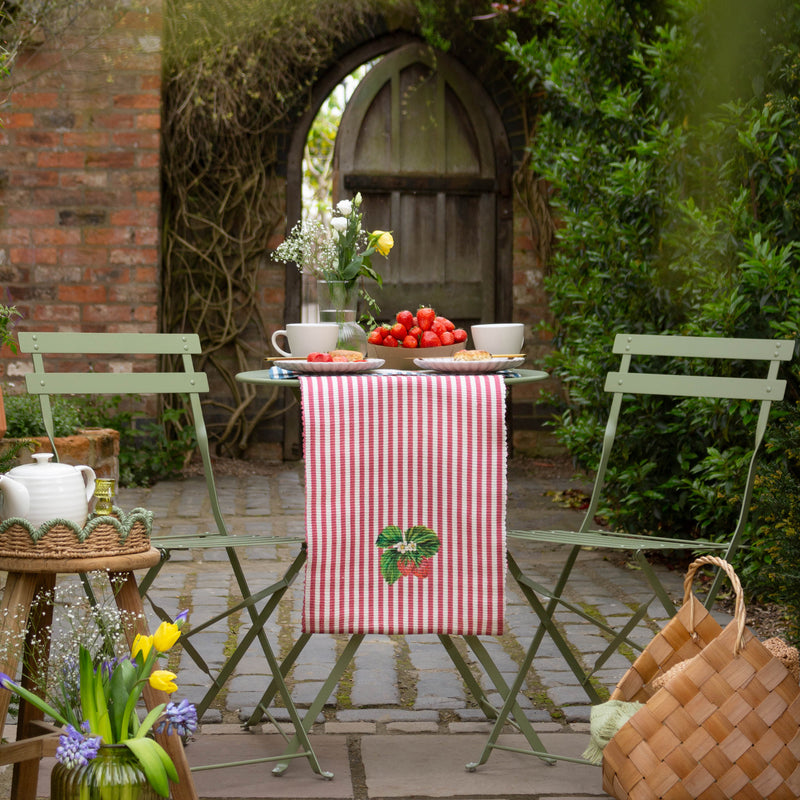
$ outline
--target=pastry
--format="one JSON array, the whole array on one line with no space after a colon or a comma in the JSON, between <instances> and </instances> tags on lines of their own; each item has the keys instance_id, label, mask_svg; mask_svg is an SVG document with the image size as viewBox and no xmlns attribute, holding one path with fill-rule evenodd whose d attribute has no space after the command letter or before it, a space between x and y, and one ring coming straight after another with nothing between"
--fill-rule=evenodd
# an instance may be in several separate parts
<instances>
[{"instance_id":1,"label":"pastry","mask_svg":"<svg viewBox=\"0 0 800 800\"><path fill-rule=\"evenodd\" d=\"M492 358L492 354L487 351L483 350L463 350L456 352L453 356L453 360L462 361L477 361L488 360Z\"/></svg>"}]
</instances>

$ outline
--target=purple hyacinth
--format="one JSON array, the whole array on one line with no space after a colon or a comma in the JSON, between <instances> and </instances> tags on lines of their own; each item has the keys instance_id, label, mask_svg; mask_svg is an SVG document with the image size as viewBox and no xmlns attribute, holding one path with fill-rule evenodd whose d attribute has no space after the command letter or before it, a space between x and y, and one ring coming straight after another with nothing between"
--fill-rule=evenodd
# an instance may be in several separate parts
<instances>
[{"instance_id":1,"label":"purple hyacinth","mask_svg":"<svg viewBox=\"0 0 800 800\"><path fill-rule=\"evenodd\" d=\"M166 707L163 713L163 719L158 725L156 729L158 733L162 733L166 729L167 735L171 734L173 730L180 736L184 736L196 730L198 725L196 708L184 698L180 703L169 702Z\"/></svg>"},{"instance_id":2,"label":"purple hyacinth","mask_svg":"<svg viewBox=\"0 0 800 800\"><path fill-rule=\"evenodd\" d=\"M56 751L56 759L68 768L83 766L96 757L101 743L101 737L86 737L79 731L71 725L67 724L64 731L59 738L59 745Z\"/></svg>"}]
</instances>

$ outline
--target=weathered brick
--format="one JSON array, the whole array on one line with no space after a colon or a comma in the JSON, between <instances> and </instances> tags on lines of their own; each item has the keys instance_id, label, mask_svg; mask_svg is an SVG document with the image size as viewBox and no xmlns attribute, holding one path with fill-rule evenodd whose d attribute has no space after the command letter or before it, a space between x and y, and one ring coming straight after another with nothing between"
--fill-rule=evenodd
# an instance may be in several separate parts
<instances>
[{"instance_id":1,"label":"weathered brick","mask_svg":"<svg viewBox=\"0 0 800 800\"><path fill-rule=\"evenodd\" d=\"M116 225L123 226L127 225L136 226L153 226L157 225L158 219L158 210L132 209L120 209L118 210L112 210L110 220L112 225Z\"/></svg>"},{"instance_id":2,"label":"weathered brick","mask_svg":"<svg viewBox=\"0 0 800 800\"><path fill-rule=\"evenodd\" d=\"M81 210L66 210L59 212L59 225L80 227L89 226L97 226L105 224L107 219L107 212L103 209L83 209Z\"/></svg>"},{"instance_id":3,"label":"weathered brick","mask_svg":"<svg viewBox=\"0 0 800 800\"><path fill-rule=\"evenodd\" d=\"M157 263L158 259L157 248L150 248L140 247L124 249L122 248L113 249L110 253L110 260L112 264L122 264L127 265Z\"/></svg>"},{"instance_id":4,"label":"weathered brick","mask_svg":"<svg viewBox=\"0 0 800 800\"><path fill-rule=\"evenodd\" d=\"M136 128L143 130L160 130L161 124L161 114L137 114L135 120Z\"/></svg>"},{"instance_id":5,"label":"weathered brick","mask_svg":"<svg viewBox=\"0 0 800 800\"><path fill-rule=\"evenodd\" d=\"M16 134L15 140L17 146L21 147L36 148L56 148L62 145L62 134L55 132L51 132L39 130L19 130Z\"/></svg>"},{"instance_id":6,"label":"weathered brick","mask_svg":"<svg viewBox=\"0 0 800 800\"><path fill-rule=\"evenodd\" d=\"M57 218L55 210L51 209L41 209L9 208L7 211L7 224L12 227L17 226L55 226L57 223Z\"/></svg>"},{"instance_id":7,"label":"weathered brick","mask_svg":"<svg viewBox=\"0 0 800 800\"><path fill-rule=\"evenodd\" d=\"M159 94L153 93L151 94L140 94L118 95L114 97L114 106L117 108L132 109L156 109L160 108L161 99Z\"/></svg>"},{"instance_id":8,"label":"weathered brick","mask_svg":"<svg viewBox=\"0 0 800 800\"><path fill-rule=\"evenodd\" d=\"M33 127L35 123L33 113L29 112L17 112L4 115L3 120L4 127L9 130L15 130Z\"/></svg>"},{"instance_id":9,"label":"weathered brick","mask_svg":"<svg viewBox=\"0 0 800 800\"><path fill-rule=\"evenodd\" d=\"M52 323L78 323L82 315L82 308L78 305L66 305L52 302L46 304L33 306L32 319L42 320L46 319Z\"/></svg>"},{"instance_id":10,"label":"weathered brick","mask_svg":"<svg viewBox=\"0 0 800 800\"><path fill-rule=\"evenodd\" d=\"M85 163L88 168L128 169L134 165L134 153L122 151L106 152L90 152L85 154Z\"/></svg>"},{"instance_id":11,"label":"weathered brick","mask_svg":"<svg viewBox=\"0 0 800 800\"><path fill-rule=\"evenodd\" d=\"M105 285L75 285L65 284L58 287L58 301L83 304L96 303L105 303L109 299L107 290Z\"/></svg>"},{"instance_id":12,"label":"weathered brick","mask_svg":"<svg viewBox=\"0 0 800 800\"><path fill-rule=\"evenodd\" d=\"M58 185L60 177L58 171L46 170L40 170L26 171L16 170L11 173L9 182L10 186L17 188L31 188L47 186L51 187Z\"/></svg>"},{"instance_id":13,"label":"weathered brick","mask_svg":"<svg viewBox=\"0 0 800 800\"><path fill-rule=\"evenodd\" d=\"M56 264L58 261L58 251L54 248L40 247L42 248L9 248L9 259L15 263L32 265L41 264Z\"/></svg>"},{"instance_id":14,"label":"weathered brick","mask_svg":"<svg viewBox=\"0 0 800 800\"><path fill-rule=\"evenodd\" d=\"M59 95L55 92L29 92L19 91L14 93L14 108L21 108L39 109L43 108L57 108L59 105Z\"/></svg>"},{"instance_id":15,"label":"weathered brick","mask_svg":"<svg viewBox=\"0 0 800 800\"><path fill-rule=\"evenodd\" d=\"M121 228L103 227L84 231L84 239L87 244L98 245L111 245L136 244L135 232L131 229Z\"/></svg>"},{"instance_id":16,"label":"weathered brick","mask_svg":"<svg viewBox=\"0 0 800 800\"><path fill-rule=\"evenodd\" d=\"M72 132L63 134L63 142L66 147L81 149L86 148L100 148L109 146L110 137L108 132L96 131L90 132Z\"/></svg>"},{"instance_id":17,"label":"weathered brick","mask_svg":"<svg viewBox=\"0 0 800 800\"><path fill-rule=\"evenodd\" d=\"M101 265L107 263L108 259L108 252L104 248L74 247L72 248L63 248L60 254L61 261L65 265L76 265L80 266L95 265Z\"/></svg>"},{"instance_id":18,"label":"weathered brick","mask_svg":"<svg viewBox=\"0 0 800 800\"><path fill-rule=\"evenodd\" d=\"M36 163L38 167L47 168L52 167L75 168L82 167L88 160L85 153L78 151L62 152L44 151L36 155Z\"/></svg>"},{"instance_id":19,"label":"weathered brick","mask_svg":"<svg viewBox=\"0 0 800 800\"><path fill-rule=\"evenodd\" d=\"M91 322L121 322L130 321L133 317L133 309L130 305L118 306L106 305L91 305L82 307L82 319Z\"/></svg>"},{"instance_id":20,"label":"weathered brick","mask_svg":"<svg viewBox=\"0 0 800 800\"><path fill-rule=\"evenodd\" d=\"M113 142L115 146L125 148L136 148L143 149L158 150L160 145L160 138L157 132L138 131L134 132L122 132L113 134Z\"/></svg>"},{"instance_id":21,"label":"weathered brick","mask_svg":"<svg viewBox=\"0 0 800 800\"><path fill-rule=\"evenodd\" d=\"M58 245L73 244L78 245L81 241L81 233L77 230L66 230L62 228L41 228L32 230L32 239L34 244L38 246L45 245Z\"/></svg>"}]
</instances>

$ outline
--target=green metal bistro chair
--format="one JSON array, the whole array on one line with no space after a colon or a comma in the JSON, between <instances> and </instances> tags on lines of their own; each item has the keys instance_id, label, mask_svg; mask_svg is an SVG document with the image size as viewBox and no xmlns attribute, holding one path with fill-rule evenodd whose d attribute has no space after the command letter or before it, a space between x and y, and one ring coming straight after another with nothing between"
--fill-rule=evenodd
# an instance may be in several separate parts
<instances>
[{"instance_id":1,"label":"green metal bistro chair","mask_svg":"<svg viewBox=\"0 0 800 800\"><path fill-rule=\"evenodd\" d=\"M162 552L162 561L146 573L138 587L144 596L173 551L216 548L225 550L243 599L223 613L200 623L193 619L191 630L181 638L183 649L209 678L211 685L197 707L200 718L208 708L250 646L257 638L269 665L277 690L285 704L301 746L295 757L307 757L313 770L326 778L332 776L322 770L312 749L264 629L265 624L304 564L304 538L232 534L225 523L217 496L200 396L210 390L206 373L194 371L193 357L201 353L200 338L194 334L85 333L67 332L24 332L19 335L20 352L31 354L34 371L26 376L27 391L39 397L45 426L52 444L54 438L51 396L69 394L149 395L178 394L188 396L211 507L217 530L189 535L151 536L151 544ZM218 674L214 675L191 641L204 630L223 619L245 609L250 616L250 628ZM254 592L248 583L237 551L243 547L299 544L298 555L278 582ZM45 356L104 356L114 362L115 370L126 364L129 371L92 372L90 358L85 358L85 370L70 372L52 372L45 368ZM142 363L151 364L160 359L172 359L179 366L171 371L134 371L134 356L153 356L152 360L135 362L138 370ZM169 619L167 613L149 599L156 613L163 619Z\"/></svg>"},{"instance_id":2,"label":"green metal bistro chair","mask_svg":"<svg viewBox=\"0 0 800 800\"><path fill-rule=\"evenodd\" d=\"M509 572L541 621L478 762L467 765L470 770L485 763L493 749L503 749L497 742L545 634L549 634L593 704L602 701L590 678L623 643L640 651L641 647L627 637L644 616L656 597L671 617L676 608L647 558L648 551L720 552L729 561L741 545L754 485L756 458L765 433L772 402L783 400L786 382L777 378L781 363L792 359L795 341L618 334L613 343L613 353L621 357L619 369L607 374L604 389L613 396L603 439L601 456L589 505L578 530L508 530L508 540L565 546L564 565L553 588L528 578L509 551L508 558ZM759 407L749 466L739 506L738 522L727 541L686 540L610 532L597 529L595 518L603 495L606 473L625 399L637 395L657 395L681 398L710 398L735 401L758 401ZM632 554L654 594L639 606L621 630L615 630L564 597L577 559L584 548L602 548ZM600 627L611 641L589 670L585 668L555 622L554 612L561 607ZM728 377L738 362L766 362L764 378ZM677 373L640 371L652 365L654 358L681 359L682 369ZM718 572L704 601L708 608L713 604L722 576ZM543 752L518 750L544 758L559 757ZM645 367L633 358L648 358ZM716 374L708 375L710 365Z\"/></svg>"}]
</instances>

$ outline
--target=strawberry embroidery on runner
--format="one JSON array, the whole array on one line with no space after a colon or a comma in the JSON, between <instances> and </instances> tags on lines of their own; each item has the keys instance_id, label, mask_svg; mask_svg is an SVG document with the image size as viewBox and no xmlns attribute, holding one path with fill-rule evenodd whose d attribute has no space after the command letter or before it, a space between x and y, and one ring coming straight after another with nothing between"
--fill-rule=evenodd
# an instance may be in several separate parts
<instances>
[{"instance_id":1,"label":"strawberry embroidery on runner","mask_svg":"<svg viewBox=\"0 0 800 800\"><path fill-rule=\"evenodd\" d=\"M375 545L383 550L380 554L380 574L390 586L402 577L412 575L420 579L428 578L432 569L432 558L440 549L441 543L439 538L433 530L424 526L413 526L404 532L399 526L391 525L383 529L376 540Z\"/></svg>"}]
</instances>

